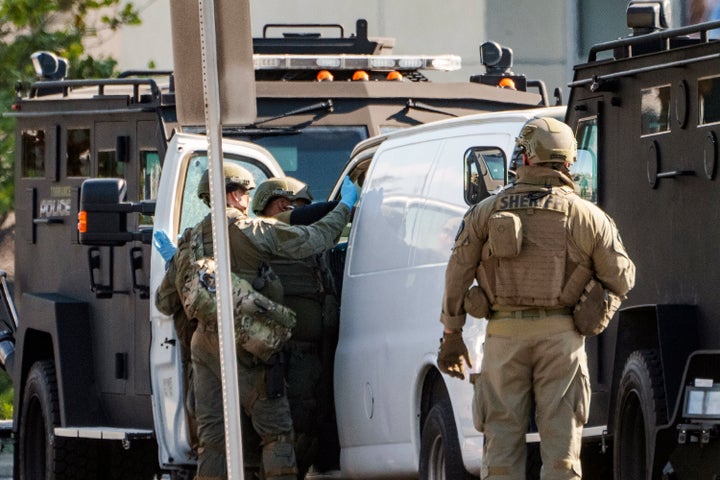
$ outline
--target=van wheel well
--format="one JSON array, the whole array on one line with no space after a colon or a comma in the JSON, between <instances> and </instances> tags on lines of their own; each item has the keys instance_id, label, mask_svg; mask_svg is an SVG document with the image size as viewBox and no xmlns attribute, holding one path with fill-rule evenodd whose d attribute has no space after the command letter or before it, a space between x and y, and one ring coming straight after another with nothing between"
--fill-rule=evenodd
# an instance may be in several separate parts
<instances>
[{"instance_id":1,"label":"van wheel well","mask_svg":"<svg viewBox=\"0 0 720 480\"><path fill-rule=\"evenodd\" d=\"M420 425L420 452L419 479L424 480L431 480L449 478L467 480L476 478L465 470L459 443L458 434L449 395L441 376L437 370L431 368L426 376L422 391Z\"/></svg>"},{"instance_id":2,"label":"van wheel well","mask_svg":"<svg viewBox=\"0 0 720 480\"><path fill-rule=\"evenodd\" d=\"M423 426L431 408L436 404L445 400L449 400L449 395L443 381L440 373L435 369L430 369L427 373L423 385L421 401L420 430Z\"/></svg>"}]
</instances>

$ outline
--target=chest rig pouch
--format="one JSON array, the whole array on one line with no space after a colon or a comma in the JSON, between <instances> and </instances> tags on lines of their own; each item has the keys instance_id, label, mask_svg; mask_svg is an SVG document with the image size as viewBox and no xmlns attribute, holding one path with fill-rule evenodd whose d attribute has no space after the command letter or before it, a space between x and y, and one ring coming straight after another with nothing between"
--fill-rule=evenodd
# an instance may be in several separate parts
<instances>
[{"instance_id":1,"label":"chest rig pouch","mask_svg":"<svg viewBox=\"0 0 720 480\"><path fill-rule=\"evenodd\" d=\"M296 322L295 313L286 307L273 301L256 291L248 281L231 272L235 339L236 345L262 360L267 361L271 356L279 351L290 337ZM204 256L201 227L195 227L190 234L190 242L181 248L190 248L190 263L186 270L182 287L184 307L187 315L207 325L217 324L216 298L216 265L214 259Z\"/></svg>"},{"instance_id":2,"label":"chest rig pouch","mask_svg":"<svg viewBox=\"0 0 720 480\"><path fill-rule=\"evenodd\" d=\"M567 268L567 246L568 242L567 223L570 206L568 198L569 190L561 188L527 189L517 188L499 194L495 202L495 211L488 222L488 234L489 256L483 259L478 272L478 279L491 304L548 307L575 304L588 279L573 287L574 293L566 291L567 280L574 274L575 268Z\"/></svg>"}]
</instances>

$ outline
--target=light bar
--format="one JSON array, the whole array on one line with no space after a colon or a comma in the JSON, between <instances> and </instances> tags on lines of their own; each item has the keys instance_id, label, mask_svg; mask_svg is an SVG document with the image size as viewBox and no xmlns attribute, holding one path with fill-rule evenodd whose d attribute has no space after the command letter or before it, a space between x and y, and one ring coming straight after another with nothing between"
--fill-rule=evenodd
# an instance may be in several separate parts
<instances>
[{"instance_id":1,"label":"light bar","mask_svg":"<svg viewBox=\"0 0 720 480\"><path fill-rule=\"evenodd\" d=\"M316 70L320 69L384 71L393 70L432 70L453 71L461 69L461 57L454 55L417 56L389 55L275 55L255 54L253 57L255 70Z\"/></svg>"}]
</instances>

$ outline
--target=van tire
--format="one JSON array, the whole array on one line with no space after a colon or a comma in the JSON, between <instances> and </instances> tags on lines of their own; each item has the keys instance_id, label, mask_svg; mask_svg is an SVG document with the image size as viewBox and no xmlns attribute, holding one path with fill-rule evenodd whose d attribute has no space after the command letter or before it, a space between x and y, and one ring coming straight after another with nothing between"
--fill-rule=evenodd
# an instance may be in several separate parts
<instances>
[{"instance_id":1,"label":"van tire","mask_svg":"<svg viewBox=\"0 0 720 480\"><path fill-rule=\"evenodd\" d=\"M75 440L54 436L54 429L60 422L57 384L55 368L52 361L37 361L30 369L24 389L21 408L18 445L17 470L20 480L34 480L40 478L50 480L96 478L97 462L96 443L90 440Z\"/></svg>"},{"instance_id":2,"label":"van tire","mask_svg":"<svg viewBox=\"0 0 720 480\"><path fill-rule=\"evenodd\" d=\"M617 397L617 406L614 417L614 479L619 480L641 480L650 478L653 467L656 426L667 422L666 402L663 386L663 379L659 356L657 350L639 350L632 353L626 362L619 385Z\"/></svg>"},{"instance_id":3,"label":"van tire","mask_svg":"<svg viewBox=\"0 0 720 480\"><path fill-rule=\"evenodd\" d=\"M420 453L419 480L441 480L470 479L474 478L465 469L458 440L457 431L451 406L449 400L443 399L431 408L422 427Z\"/></svg>"}]
</instances>

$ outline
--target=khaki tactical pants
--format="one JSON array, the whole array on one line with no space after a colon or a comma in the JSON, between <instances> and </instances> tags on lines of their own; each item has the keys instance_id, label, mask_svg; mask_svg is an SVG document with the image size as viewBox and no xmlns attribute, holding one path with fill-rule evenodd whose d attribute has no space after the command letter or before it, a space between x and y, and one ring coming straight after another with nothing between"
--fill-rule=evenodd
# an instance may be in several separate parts
<instances>
[{"instance_id":1,"label":"khaki tactical pants","mask_svg":"<svg viewBox=\"0 0 720 480\"><path fill-rule=\"evenodd\" d=\"M583 336L576 332L570 316L549 316L551 317L489 320L480 375L475 378L474 387L473 413L476 428L485 434L484 452L481 479L525 480L526 435L533 398L536 406L536 421L541 440L540 450L543 463L541 474L542 480L564 480L581 478L580 454L582 427L587 422L590 399L590 387Z\"/></svg>"},{"instance_id":2,"label":"khaki tactical pants","mask_svg":"<svg viewBox=\"0 0 720 480\"><path fill-rule=\"evenodd\" d=\"M250 355L244 351L238 351L238 378L242 407L250 418L254 429L261 438L262 452L262 467L266 480L295 480L296 468L293 446L293 432L289 406L286 396L270 399L266 397L265 380L266 369L264 364L254 364ZM216 332L206 330L200 325L193 335L191 345L199 445L198 452L198 468L196 480L218 480L227 478L224 432L224 417L223 412L218 337ZM255 446L244 443L243 448L247 451Z\"/></svg>"}]
</instances>

